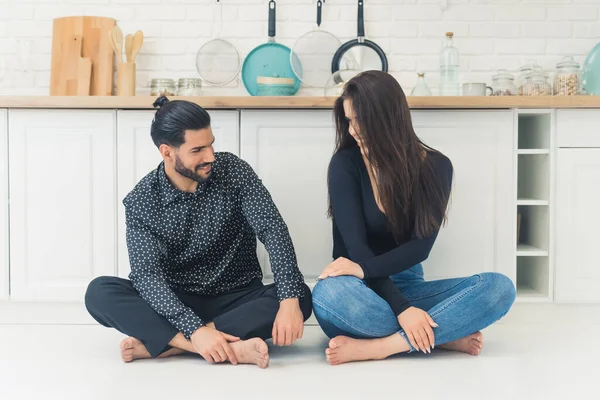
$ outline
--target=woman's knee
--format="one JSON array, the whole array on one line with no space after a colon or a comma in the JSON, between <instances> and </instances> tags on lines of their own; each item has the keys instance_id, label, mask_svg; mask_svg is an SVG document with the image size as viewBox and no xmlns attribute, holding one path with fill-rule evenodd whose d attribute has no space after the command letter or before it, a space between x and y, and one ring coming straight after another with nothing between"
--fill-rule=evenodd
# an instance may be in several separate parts
<instances>
[{"instance_id":1,"label":"woman's knee","mask_svg":"<svg viewBox=\"0 0 600 400\"><path fill-rule=\"evenodd\" d=\"M338 277L329 277L318 282L313 289L312 296L313 305L329 308L335 307L347 293L358 290L362 284L361 280L352 276L340 276Z\"/></svg>"},{"instance_id":2,"label":"woman's knee","mask_svg":"<svg viewBox=\"0 0 600 400\"><path fill-rule=\"evenodd\" d=\"M482 277L486 285L486 291L490 297L490 305L499 311L503 315L509 311L516 298L516 289L511 279L503 274L494 272L482 273Z\"/></svg>"}]
</instances>

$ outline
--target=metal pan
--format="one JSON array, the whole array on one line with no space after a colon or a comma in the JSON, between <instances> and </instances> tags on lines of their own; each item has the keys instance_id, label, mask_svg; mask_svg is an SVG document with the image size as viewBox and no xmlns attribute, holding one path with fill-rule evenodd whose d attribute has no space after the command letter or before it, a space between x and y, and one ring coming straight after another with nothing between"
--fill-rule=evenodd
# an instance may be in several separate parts
<instances>
[{"instance_id":1,"label":"metal pan","mask_svg":"<svg viewBox=\"0 0 600 400\"><path fill-rule=\"evenodd\" d=\"M257 47L252 50L245 59L242 68L242 80L246 89L250 95L255 96L258 94L258 85L257 80L259 77L264 78L287 78L286 80L293 80L293 86L290 95L295 94L300 87L301 82L296 76L290 64L290 55L291 51L289 47L275 42L276 28L276 2L272 0L269 3L269 13L268 42Z\"/></svg>"},{"instance_id":2,"label":"metal pan","mask_svg":"<svg viewBox=\"0 0 600 400\"><path fill-rule=\"evenodd\" d=\"M357 39L352 40L345 43L340 47L334 56L331 67L331 72L334 73L340 70L359 70L363 71L370 70L380 70L386 72L388 71L388 61L386 56L382 49L375 43L365 38L364 21L364 0L358 0L358 30Z\"/></svg>"},{"instance_id":3,"label":"metal pan","mask_svg":"<svg viewBox=\"0 0 600 400\"><path fill-rule=\"evenodd\" d=\"M214 35L213 39L204 44L198 51L196 57L196 68L199 75L204 82L214 86L223 86L228 84L234 80L239 74L241 67L241 59L237 48L230 42L220 37L220 33L222 28L222 4L217 0L213 4L213 29L217 26L217 30ZM215 23L215 13L219 16L219 22ZM215 12L215 5L218 5L218 12Z\"/></svg>"},{"instance_id":4,"label":"metal pan","mask_svg":"<svg viewBox=\"0 0 600 400\"><path fill-rule=\"evenodd\" d=\"M316 28L309 32L299 37L292 49L290 60L291 65L296 75L306 86L318 88L324 88L331 75L330 69L333 56L340 47L342 43L336 36L329 32L321 29L323 0L317 0L317 11Z\"/></svg>"}]
</instances>

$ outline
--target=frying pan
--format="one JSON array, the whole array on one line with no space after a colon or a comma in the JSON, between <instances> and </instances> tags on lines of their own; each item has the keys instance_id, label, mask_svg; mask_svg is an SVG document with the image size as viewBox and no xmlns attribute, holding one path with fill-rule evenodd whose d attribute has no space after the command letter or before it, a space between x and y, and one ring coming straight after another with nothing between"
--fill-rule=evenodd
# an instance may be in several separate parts
<instances>
[{"instance_id":1,"label":"frying pan","mask_svg":"<svg viewBox=\"0 0 600 400\"><path fill-rule=\"evenodd\" d=\"M246 89L250 95L256 96L258 92L257 77L268 77L289 78L294 80L294 86L291 94L295 94L300 87L301 82L296 76L290 64L290 57L291 49L284 45L275 42L276 28L276 4L274 0L270 0L269 6L268 42L261 45L253 49L244 60L242 71L242 80Z\"/></svg>"},{"instance_id":2,"label":"frying pan","mask_svg":"<svg viewBox=\"0 0 600 400\"><path fill-rule=\"evenodd\" d=\"M386 55L380 47L375 43L369 40L365 39L364 22L364 0L358 0L358 30L357 39L352 40L345 43L338 49L332 60L331 72L334 73L340 70L380 70L386 72L388 71L388 63Z\"/></svg>"}]
</instances>

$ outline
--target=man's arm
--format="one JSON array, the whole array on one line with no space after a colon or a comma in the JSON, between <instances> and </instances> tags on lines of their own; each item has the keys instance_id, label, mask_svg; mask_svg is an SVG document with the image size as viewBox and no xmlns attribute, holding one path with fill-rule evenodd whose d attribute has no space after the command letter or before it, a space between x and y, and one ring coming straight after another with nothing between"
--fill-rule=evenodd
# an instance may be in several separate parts
<instances>
[{"instance_id":1,"label":"man's arm","mask_svg":"<svg viewBox=\"0 0 600 400\"><path fill-rule=\"evenodd\" d=\"M291 298L303 298L303 276L298 267L296 255L294 248L287 226L275 205L270 194L248 163L243 160L239 159L239 163L242 185L240 192L243 213L259 239L264 245L268 253L278 295L280 301Z\"/></svg>"},{"instance_id":2,"label":"man's arm","mask_svg":"<svg viewBox=\"0 0 600 400\"><path fill-rule=\"evenodd\" d=\"M161 253L158 240L151 232L129 213L126 208L126 236L131 268L130 279L134 287L140 295L156 312L164 317L188 339L198 329L205 323L191 309L183 304L168 285L163 274L163 263L164 259Z\"/></svg>"}]
</instances>

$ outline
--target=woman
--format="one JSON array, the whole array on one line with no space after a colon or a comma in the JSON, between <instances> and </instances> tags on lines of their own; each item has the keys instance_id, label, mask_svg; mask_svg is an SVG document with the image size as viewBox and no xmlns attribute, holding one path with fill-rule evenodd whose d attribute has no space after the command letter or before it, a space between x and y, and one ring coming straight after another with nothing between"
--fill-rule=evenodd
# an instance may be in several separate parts
<instances>
[{"instance_id":1,"label":"woman","mask_svg":"<svg viewBox=\"0 0 600 400\"><path fill-rule=\"evenodd\" d=\"M512 280L498 273L483 273L469 277L425 282L421 262L427 259L443 222L450 196L453 171L452 163L447 157L420 141L413 129L409 107L401 87L390 74L370 70L357 76L347 83L334 108L336 127L336 150L329 167L329 214L333 219L334 261L326 267L313 291L313 304L315 315L325 333L331 338L326 354L328 362L333 365L356 360L382 359L397 353L420 351L428 354L435 347L478 355L483 347L483 337L480 331L505 315L514 301L516 292Z\"/></svg>"}]
</instances>

